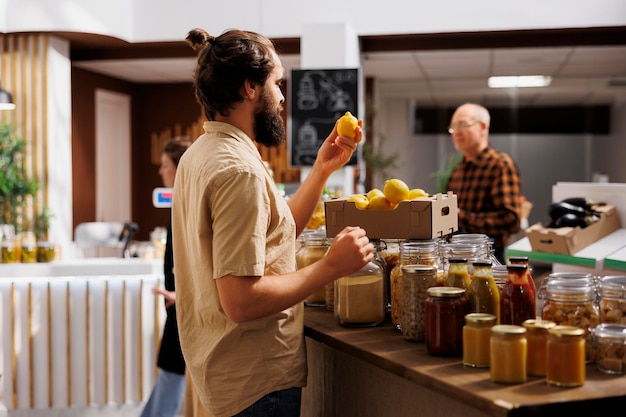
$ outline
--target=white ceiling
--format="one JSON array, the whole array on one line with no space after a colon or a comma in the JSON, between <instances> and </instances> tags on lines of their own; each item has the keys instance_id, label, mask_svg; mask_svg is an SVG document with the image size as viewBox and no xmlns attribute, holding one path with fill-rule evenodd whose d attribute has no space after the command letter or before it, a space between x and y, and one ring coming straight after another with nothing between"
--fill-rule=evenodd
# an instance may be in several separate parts
<instances>
[{"instance_id":1,"label":"white ceiling","mask_svg":"<svg viewBox=\"0 0 626 417\"><path fill-rule=\"evenodd\" d=\"M387 96L408 97L415 99L419 105L452 107L467 101L479 102L489 106L514 105L594 105L626 102L626 46L578 46L572 47L521 48L509 49L475 49L405 52L386 52L366 53L363 58L363 69L365 77L374 77L379 87ZM154 59L85 61L73 64L79 67L136 83L191 82L195 58ZM552 85L546 88L492 89L487 88L487 78L493 75L548 75L553 77ZM284 55L282 59L288 75L290 70L300 68L300 56Z\"/></svg>"}]
</instances>

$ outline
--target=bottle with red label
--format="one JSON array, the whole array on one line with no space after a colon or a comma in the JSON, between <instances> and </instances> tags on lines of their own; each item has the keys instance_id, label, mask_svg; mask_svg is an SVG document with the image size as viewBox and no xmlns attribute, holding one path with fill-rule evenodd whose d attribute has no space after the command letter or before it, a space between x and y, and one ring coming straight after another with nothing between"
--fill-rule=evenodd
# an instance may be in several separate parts
<instances>
[{"instance_id":1,"label":"bottle with red label","mask_svg":"<svg viewBox=\"0 0 626 417\"><path fill-rule=\"evenodd\" d=\"M536 318L536 309L535 294L528 282L527 265L514 264L512 265L507 265L507 281L502 291L500 302L501 323L521 326L524 321Z\"/></svg>"}]
</instances>

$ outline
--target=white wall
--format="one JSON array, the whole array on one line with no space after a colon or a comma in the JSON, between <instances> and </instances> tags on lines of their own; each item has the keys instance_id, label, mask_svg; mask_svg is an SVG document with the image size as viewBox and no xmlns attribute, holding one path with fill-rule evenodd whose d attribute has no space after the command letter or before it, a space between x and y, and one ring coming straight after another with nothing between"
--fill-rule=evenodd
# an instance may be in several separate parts
<instances>
[{"instance_id":1,"label":"white wall","mask_svg":"<svg viewBox=\"0 0 626 417\"><path fill-rule=\"evenodd\" d=\"M515 2L498 0L475 0L469 3L456 0L423 0L418 2L406 0L362 0L358 2L339 2L335 0L302 1L288 0L233 0L226 2L195 0L181 0L174 2L166 0L67 0L61 1L39 0L0 0L0 32L7 33L20 32L73 31L109 35L132 42L175 41L183 39L189 29L199 26L215 33L234 27L258 31L270 37L298 37L304 24L342 22L350 24L359 35L449 32L611 26L626 25L626 3L622 0L528 0Z\"/></svg>"}]
</instances>

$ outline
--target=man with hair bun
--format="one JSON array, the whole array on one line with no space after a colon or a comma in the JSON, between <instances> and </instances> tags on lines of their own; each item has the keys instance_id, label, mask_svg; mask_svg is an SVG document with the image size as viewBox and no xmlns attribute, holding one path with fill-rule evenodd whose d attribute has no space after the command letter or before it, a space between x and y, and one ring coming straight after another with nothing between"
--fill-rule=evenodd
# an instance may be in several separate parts
<instances>
[{"instance_id":1,"label":"man with hair bun","mask_svg":"<svg viewBox=\"0 0 626 417\"><path fill-rule=\"evenodd\" d=\"M352 274L373 259L374 249L361 227L348 227L338 234L325 258L297 271L295 261L296 239L310 218L329 176L348 162L362 137L361 121L354 139L339 136L335 127L320 147L310 173L288 201L282 197L255 146L277 147L286 139L282 114L284 98L281 88L284 76L283 66L272 42L258 33L231 29L214 38L202 29L193 29L187 36L187 42L199 53L194 79L195 94L208 120L204 124L204 132L181 158L175 182L172 218L179 332L183 354L199 399L208 411L216 416L300 416L301 390L307 379L305 343L303 333L303 299L335 279Z\"/></svg>"}]
</instances>

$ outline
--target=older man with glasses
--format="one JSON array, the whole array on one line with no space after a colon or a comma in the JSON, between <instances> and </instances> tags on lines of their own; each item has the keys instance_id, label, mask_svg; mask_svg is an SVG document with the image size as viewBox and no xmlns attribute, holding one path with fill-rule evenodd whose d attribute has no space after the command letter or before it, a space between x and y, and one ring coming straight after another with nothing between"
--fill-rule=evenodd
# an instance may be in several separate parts
<instances>
[{"instance_id":1,"label":"older man with glasses","mask_svg":"<svg viewBox=\"0 0 626 417\"><path fill-rule=\"evenodd\" d=\"M472 103L467 103L458 107L453 114L449 128L455 148L464 156L455 167L449 179L447 189L457 194L459 210L459 231L465 233L480 233L488 235L494 242L495 257L504 264L504 248L508 237L520 229L520 214L521 202L520 198L521 184L518 168L510 156L490 147L488 139L490 123L490 115L485 107Z\"/></svg>"}]
</instances>

